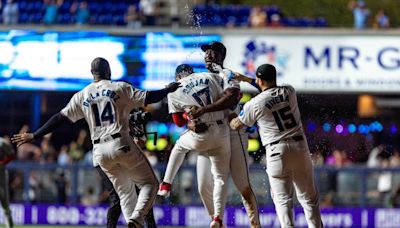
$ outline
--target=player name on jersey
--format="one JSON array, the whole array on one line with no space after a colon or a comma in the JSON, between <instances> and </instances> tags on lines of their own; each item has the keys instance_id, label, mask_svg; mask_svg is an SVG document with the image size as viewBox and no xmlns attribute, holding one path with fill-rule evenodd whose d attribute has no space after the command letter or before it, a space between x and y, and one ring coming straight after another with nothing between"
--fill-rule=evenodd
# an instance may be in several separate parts
<instances>
[{"instance_id":1,"label":"player name on jersey","mask_svg":"<svg viewBox=\"0 0 400 228\"><path fill-rule=\"evenodd\" d=\"M209 79L199 78L201 79L199 79L192 81L191 81L187 84L186 84L184 89L183 90L184 93L188 94L194 87L204 85L208 85L209 83Z\"/></svg>"},{"instance_id":2,"label":"player name on jersey","mask_svg":"<svg viewBox=\"0 0 400 228\"><path fill-rule=\"evenodd\" d=\"M267 100L265 105L268 109L272 109L273 106L280 103L285 102L289 102L289 96L281 95L279 95L275 97L270 98L272 99Z\"/></svg>"},{"instance_id":3,"label":"player name on jersey","mask_svg":"<svg viewBox=\"0 0 400 228\"><path fill-rule=\"evenodd\" d=\"M83 104L84 106L89 107L92 101L93 102L96 98L103 97L108 97L114 100L115 101L120 98L116 93L117 92L108 89L104 89L100 92L92 93L89 94L89 97L85 98Z\"/></svg>"}]
</instances>

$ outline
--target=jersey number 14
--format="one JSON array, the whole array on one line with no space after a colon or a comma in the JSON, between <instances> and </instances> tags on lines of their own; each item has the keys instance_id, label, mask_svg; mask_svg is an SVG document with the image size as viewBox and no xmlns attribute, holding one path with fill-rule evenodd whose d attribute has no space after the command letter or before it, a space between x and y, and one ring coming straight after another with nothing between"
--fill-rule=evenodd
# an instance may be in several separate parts
<instances>
[{"instance_id":1,"label":"jersey number 14","mask_svg":"<svg viewBox=\"0 0 400 228\"><path fill-rule=\"evenodd\" d=\"M91 107L92 111L93 111L96 127L101 126L103 122L107 122L107 120L110 124L114 123L114 114L112 105L110 101L109 100L101 113L101 115L98 113L100 113L97 104L92 104Z\"/></svg>"}]
</instances>

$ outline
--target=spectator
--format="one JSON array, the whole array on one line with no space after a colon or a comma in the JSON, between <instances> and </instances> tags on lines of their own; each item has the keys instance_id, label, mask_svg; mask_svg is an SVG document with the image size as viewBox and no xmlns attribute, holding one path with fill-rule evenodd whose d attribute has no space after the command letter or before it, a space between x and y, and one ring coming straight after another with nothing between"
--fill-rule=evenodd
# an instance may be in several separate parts
<instances>
[{"instance_id":1,"label":"spectator","mask_svg":"<svg viewBox=\"0 0 400 228\"><path fill-rule=\"evenodd\" d=\"M59 153L57 162L58 164L63 166L64 165L68 165L70 162L70 158L68 154L68 146L66 145L62 145L60 149L60 153Z\"/></svg>"},{"instance_id":2,"label":"spectator","mask_svg":"<svg viewBox=\"0 0 400 228\"><path fill-rule=\"evenodd\" d=\"M178 28L180 23L179 13L179 9L178 0L170 0L169 2L170 12L171 20L171 24L173 28Z\"/></svg>"},{"instance_id":3,"label":"spectator","mask_svg":"<svg viewBox=\"0 0 400 228\"><path fill-rule=\"evenodd\" d=\"M271 21L269 25L271 27L281 27L282 25L281 20L281 16L279 14L275 13L276 14L271 15Z\"/></svg>"},{"instance_id":4,"label":"spectator","mask_svg":"<svg viewBox=\"0 0 400 228\"><path fill-rule=\"evenodd\" d=\"M155 25L156 6L156 0L140 0L139 6L140 10L140 11L144 17L144 25L149 26Z\"/></svg>"},{"instance_id":5,"label":"spectator","mask_svg":"<svg viewBox=\"0 0 400 228\"><path fill-rule=\"evenodd\" d=\"M65 173L63 172L62 171L56 179L55 177L55 182L57 190L57 203L61 204L65 204L67 200L67 196L66 189L68 187L68 183L65 177Z\"/></svg>"},{"instance_id":6,"label":"spectator","mask_svg":"<svg viewBox=\"0 0 400 228\"><path fill-rule=\"evenodd\" d=\"M335 150L331 153L333 154L326 159L326 164L329 165L334 166L338 168L344 167L350 165L351 165L351 161L348 159L347 154L343 149L343 151L339 150Z\"/></svg>"},{"instance_id":7,"label":"spectator","mask_svg":"<svg viewBox=\"0 0 400 228\"><path fill-rule=\"evenodd\" d=\"M41 154L41 149L37 146L31 143L27 143L22 145L17 148L17 160L28 161L39 161ZM19 132L20 133L24 133L29 131L29 126L27 125L23 125Z\"/></svg>"},{"instance_id":8,"label":"spectator","mask_svg":"<svg viewBox=\"0 0 400 228\"><path fill-rule=\"evenodd\" d=\"M79 131L79 133L78 137L76 141L78 147L84 151L87 151L92 149L92 143L90 139L90 137L88 137L88 133L87 130L83 129Z\"/></svg>"},{"instance_id":9,"label":"spectator","mask_svg":"<svg viewBox=\"0 0 400 228\"><path fill-rule=\"evenodd\" d=\"M385 150L385 146L384 145L380 145L372 149L368 157L367 163L367 167L371 168L375 168L380 166L380 161L378 156Z\"/></svg>"},{"instance_id":10,"label":"spectator","mask_svg":"<svg viewBox=\"0 0 400 228\"><path fill-rule=\"evenodd\" d=\"M391 192L393 186L392 179L392 172L386 171L382 171L379 175L378 180L377 187L378 193L379 191L380 201L381 201L383 205L388 206L390 200ZM380 161L380 168L384 169L390 167L389 155L386 153L382 153L379 155Z\"/></svg>"},{"instance_id":11,"label":"spectator","mask_svg":"<svg viewBox=\"0 0 400 228\"><path fill-rule=\"evenodd\" d=\"M7 0L7 2L4 7L2 12L3 24L8 25L14 25L18 23L19 13L19 11L18 4L12 0Z\"/></svg>"},{"instance_id":12,"label":"spectator","mask_svg":"<svg viewBox=\"0 0 400 228\"><path fill-rule=\"evenodd\" d=\"M315 152L311 154L311 158L314 166L323 166L324 164L324 158L320 150L319 150L315 151Z\"/></svg>"},{"instance_id":13,"label":"spectator","mask_svg":"<svg viewBox=\"0 0 400 228\"><path fill-rule=\"evenodd\" d=\"M130 5L128 8L127 12L125 16L125 22L127 23L127 27L131 29L137 29L141 27L142 25L142 23L140 19L140 15L137 9L136 5Z\"/></svg>"},{"instance_id":14,"label":"spectator","mask_svg":"<svg viewBox=\"0 0 400 228\"><path fill-rule=\"evenodd\" d=\"M82 159L84 155L84 151L80 148L79 148L78 144L74 141L70 143L69 150L69 155L74 162L82 160Z\"/></svg>"},{"instance_id":15,"label":"spectator","mask_svg":"<svg viewBox=\"0 0 400 228\"><path fill-rule=\"evenodd\" d=\"M81 204L85 206L92 206L97 204L98 202L98 197L94 194L94 190L93 187L89 186L86 190L81 200Z\"/></svg>"},{"instance_id":16,"label":"spectator","mask_svg":"<svg viewBox=\"0 0 400 228\"><path fill-rule=\"evenodd\" d=\"M63 4L63 0L44 0L45 11L44 20L43 19L44 24L48 25L52 25L55 24L57 19L59 7Z\"/></svg>"},{"instance_id":17,"label":"spectator","mask_svg":"<svg viewBox=\"0 0 400 228\"><path fill-rule=\"evenodd\" d=\"M255 6L251 11L249 19L251 27L256 28L266 27L267 23L267 15L265 11L260 7L259 6Z\"/></svg>"},{"instance_id":18,"label":"spectator","mask_svg":"<svg viewBox=\"0 0 400 228\"><path fill-rule=\"evenodd\" d=\"M86 1L79 2L81 3L75 2L73 3L70 9L71 14L75 14L75 21L77 25L82 25L87 24L89 20L90 14L88 7L88 2Z\"/></svg>"},{"instance_id":19,"label":"spectator","mask_svg":"<svg viewBox=\"0 0 400 228\"><path fill-rule=\"evenodd\" d=\"M375 15L374 27L377 28L389 28L390 26L390 21L388 16L386 15L384 10L380 10L376 16Z\"/></svg>"},{"instance_id":20,"label":"spectator","mask_svg":"<svg viewBox=\"0 0 400 228\"><path fill-rule=\"evenodd\" d=\"M370 14L369 10L366 6L365 2L362 0L358 0L357 2L351 1L349 3L348 7L351 11L352 10L354 18L354 27L357 29L364 29L367 27L367 23L369 15Z\"/></svg>"},{"instance_id":21,"label":"spectator","mask_svg":"<svg viewBox=\"0 0 400 228\"><path fill-rule=\"evenodd\" d=\"M56 159L56 153L54 148L51 142L50 137L51 139L51 134L49 134L44 137L40 145L41 152L40 159L41 162L48 162L50 163L55 161Z\"/></svg>"}]
</instances>

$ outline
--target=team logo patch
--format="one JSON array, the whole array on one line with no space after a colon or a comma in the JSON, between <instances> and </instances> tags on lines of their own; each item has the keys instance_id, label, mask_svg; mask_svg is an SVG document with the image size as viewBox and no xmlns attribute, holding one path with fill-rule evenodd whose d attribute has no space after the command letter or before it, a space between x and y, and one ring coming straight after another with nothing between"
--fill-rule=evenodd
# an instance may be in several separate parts
<instances>
[{"instance_id":1,"label":"team logo patch","mask_svg":"<svg viewBox=\"0 0 400 228\"><path fill-rule=\"evenodd\" d=\"M243 56L242 66L245 68L245 74L250 75L255 75L257 67L263 64L267 63L275 65L277 69L277 76L279 77L284 75L284 73L287 69L287 64L290 57L289 52L281 49L275 44L267 44L266 42L253 39L246 43L245 52Z\"/></svg>"},{"instance_id":2,"label":"team logo patch","mask_svg":"<svg viewBox=\"0 0 400 228\"><path fill-rule=\"evenodd\" d=\"M239 116L243 116L244 114L244 110L241 110L239 114Z\"/></svg>"}]
</instances>

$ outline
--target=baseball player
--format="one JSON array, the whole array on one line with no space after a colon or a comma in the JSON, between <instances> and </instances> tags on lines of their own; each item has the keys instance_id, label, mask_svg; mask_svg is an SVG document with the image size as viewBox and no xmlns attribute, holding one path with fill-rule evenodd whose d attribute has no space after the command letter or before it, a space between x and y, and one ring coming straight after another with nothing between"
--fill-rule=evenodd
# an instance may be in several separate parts
<instances>
[{"instance_id":1,"label":"baseball player","mask_svg":"<svg viewBox=\"0 0 400 228\"><path fill-rule=\"evenodd\" d=\"M240 113L239 117L234 118L230 123L231 129L240 129L246 126L252 126L257 123L259 132L263 146L266 148L266 160L267 172L271 188L271 194L274 202L278 217L282 227L294 227L293 214L293 195L296 191L297 197L303 208L309 228L319 227L323 227L319 207L319 196L314 181L313 168L309 150L305 136L302 128L295 90L291 85L277 86L276 81L276 70L274 66L269 64L259 66L256 72L256 82L263 92L262 92L245 104L243 109Z\"/></svg>"},{"instance_id":2,"label":"baseball player","mask_svg":"<svg viewBox=\"0 0 400 228\"><path fill-rule=\"evenodd\" d=\"M222 220L226 201L227 189L226 183L229 173L229 164L225 161L230 159L229 142L229 129L226 124L224 111L217 112L211 112L204 115L200 118L189 120L188 126L190 130L186 131L177 141L171 153L163 183L160 186L159 195L166 196L169 194L173 180L186 155L189 151L196 151L209 157L211 161L211 170L214 187L212 190L213 199L212 206L214 212L212 221L209 227L222 227ZM175 123L179 126L186 124L186 120L182 117L183 113L188 113L191 106L205 106L219 99L222 95L224 91L221 85L224 81L217 74L209 73L196 73L178 80L183 85L177 91L168 95L168 101L169 111L173 118ZM181 77L177 74L177 78Z\"/></svg>"},{"instance_id":3,"label":"baseball player","mask_svg":"<svg viewBox=\"0 0 400 228\"><path fill-rule=\"evenodd\" d=\"M111 81L111 72L108 61L102 58L97 58L92 61L91 70L94 78L93 82L73 96L65 108L55 115L43 126L34 133L26 133L14 135L12 141L18 145L34 140L52 131L57 127L66 122L75 122L80 119L85 118L90 130L93 147L93 159L95 164L99 164L110 180L120 199L121 208L128 227L142 227L145 216L153 205L156 196L158 181L148 161L139 148L133 141L129 134L128 116L132 109L162 100L169 92L173 92L179 87L179 83L172 83L164 89L156 91L144 91L133 88L129 83ZM135 184L141 189L137 196L135 189Z\"/></svg>"},{"instance_id":4,"label":"baseball player","mask_svg":"<svg viewBox=\"0 0 400 228\"><path fill-rule=\"evenodd\" d=\"M231 151L230 169L233 182L240 193L252 228L260 227L259 213L256 198L251 186L250 182L248 166L248 154L247 150L248 144L248 136L245 130L236 131L231 129L230 133ZM192 110L188 117L196 118L207 112L221 110L225 110L229 120L232 115L237 115L240 111L240 107L238 104L241 96L239 82L230 76L235 73L223 68L223 64L226 54L226 48L221 42L213 42L208 45L204 45L201 47L205 54L206 68L211 72L219 73L220 76L223 77L225 82L224 89L231 88L235 88L234 93L225 93L221 99L207 106ZM200 155L198 158L197 169L200 194L204 203L207 205L212 200L208 190L212 187L207 174L210 166L207 158ZM228 101L232 99L236 101L234 105L227 107Z\"/></svg>"},{"instance_id":5,"label":"baseball player","mask_svg":"<svg viewBox=\"0 0 400 228\"><path fill-rule=\"evenodd\" d=\"M109 193L109 198L108 196L109 203L109 207L107 211L107 228L116 228L118 223L119 218L122 212L121 210L120 199L110 180L105 172L101 168L99 164L94 164L94 165L100 176L102 183L104 187ZM130 132L130 136L134 137L134 141L137 145L143 149L142 145L145 143L142 140L134 136L133 131L137 131L137 129L142 130L140 126L136 126L129 120ZM145 218L145 222L148 228L157 228L154 216L153 209L151 208ZM141 190L135 185L136 192L139 192Z\"/></svg>"},{"instance_id":6,"label":"baseball player","mask_svg":"<svg viewBox=\"0 0 400 228\"><path fill-rule=\"evenodd\" d=\"M230 133L231 156L230 163L230 170L233 181L236 187L241 194L243 202L247 212L252 227L260 227L259 213L255 195L251 187L247 162L248 156L247 149L248 137L244 130L236 131L231 130ZM224 81L223 88L227 93L217 101L209 105L200 107L195 110L192 109L189 115L193 119L198 117L207 112L224 110L228 116L232 113L239 112L239 107L237 104L239 100L240 86L236 80L228 80L227 75L223 72L222 67L226 54L226 48L221 42L212 42L201 47L205 54L205 58L206 68L212 73L220 73ZM203 154L199 154L197 162L197 173L199 193L204 204L210 215L214 215L213 204L213 182L211 174L211 164L209 158ZM173 160L170 160L167 165L175 168L172 175L167 171L165 175L164 182L160 187L168 190L160 190L158 195L168 195L171 188L167 183L171 183L175 175L181 164L173 164ZM174 122L177 123L176 119L173 114ZM184 156L180 157L183 161ZM182 125L178 123L177 126Z\"/></svg>"},{"instance_id":7,"label":"baseball player","mask_svg":"<svg viewBox=\"0 0 400 228\"><path fill-rule=\"evenodd\" d=\"M3 138L0 137L0 195L1 205L3 209L6 218L5 222L6 220L5 226L8 228L12 228L13 226L13 221L11 212L10 207L9 191L8 186L9 186L8 179L8 173L6 167L7 164L15 158L15 155L13 147Z\"/></svg>"}]
</instances>

